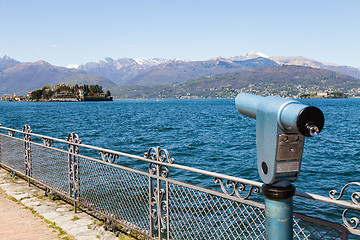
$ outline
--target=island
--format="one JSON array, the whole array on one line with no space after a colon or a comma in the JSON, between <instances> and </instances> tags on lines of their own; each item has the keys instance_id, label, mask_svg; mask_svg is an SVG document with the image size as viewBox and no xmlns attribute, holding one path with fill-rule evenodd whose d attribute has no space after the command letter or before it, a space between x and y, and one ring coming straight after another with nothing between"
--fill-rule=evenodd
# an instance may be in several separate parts
<instances>
[{"instance_id":1,"label":"island","mask_svg":"<svg viewBox=\"0 0 360 240\"><path fill-rule=\"evenodd\" d=\"M336 92L316 92L305 94L300 94L297 98L331 98L348 98L348 95L344 93L339 91L334 91Z\"/></svg>"},{"instance_id":2,"label":"island","mask_svg":"<svg viewBox=\"0 0 360 240\"><path fill-rule=\"evenodd\" d=\"M52 87L48 85L44 85L42 89L39 89L28 93L26 99L30 101L47 101L56 102L93 101L112 101L111 93L108 89L105 94L101 86L97 85L88 85L78 86L78 83L74 86L67 84L59 84Z\"/></svg>"}]
</instances>

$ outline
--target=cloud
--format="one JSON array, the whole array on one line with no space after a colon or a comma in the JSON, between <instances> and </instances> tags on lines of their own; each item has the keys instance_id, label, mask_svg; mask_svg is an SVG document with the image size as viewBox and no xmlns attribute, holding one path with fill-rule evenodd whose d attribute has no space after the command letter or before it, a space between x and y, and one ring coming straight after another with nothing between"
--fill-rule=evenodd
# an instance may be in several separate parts
<instances>
[{"instance_id":1,"label":"cloud","mask_svg":"<svg viewBox=\"0 0 360 240\"><path fill-rule=\"evenodd\" d=\"M51 44L50 46L54 48L58 47L57 46L57 44Z\"/></svg>"}]
</instances>

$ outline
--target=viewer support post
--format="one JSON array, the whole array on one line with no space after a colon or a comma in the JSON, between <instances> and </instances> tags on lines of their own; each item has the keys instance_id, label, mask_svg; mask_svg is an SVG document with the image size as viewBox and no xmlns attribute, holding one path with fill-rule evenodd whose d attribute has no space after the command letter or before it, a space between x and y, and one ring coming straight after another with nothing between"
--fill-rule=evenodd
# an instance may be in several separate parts
<instances>
[{"instance_id":1,"label":"viewer support post","mask_svg":"<svg viewBox=\"0 0 360 240\"><path fill-rule=\"evenodd\" d=\"M297 180L299 176L305 137L313 137L319 134L324 125L324 117L322 111L315 107L303 105L297 101L270 96L264 97L242 93L239 93L235 100L236 106L239 112L246 116L251 117L256 119L256 131L257 161L258 171L261 178L264 183L262 190L265 197L266 233L266 238L270 240L278 239L283 240L293 239L293 197L295 193L295 187L290 183Z\"/></svg>"}]
</instances>

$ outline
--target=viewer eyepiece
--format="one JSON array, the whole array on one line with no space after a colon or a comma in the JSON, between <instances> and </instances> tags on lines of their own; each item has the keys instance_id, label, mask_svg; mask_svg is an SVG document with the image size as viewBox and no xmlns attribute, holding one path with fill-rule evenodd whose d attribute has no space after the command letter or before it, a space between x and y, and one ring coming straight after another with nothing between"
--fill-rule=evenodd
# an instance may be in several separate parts
<instances>
[{"instance_id":1,"label":"viewer eyepiece","mask_svg":"<svg viewBox=\"0 0 360 240\"><path fill-rule=\"evenodd\" d=\"M319 108L312 106L308 106L303 109L298 115L296 124L298 129L301 134L307 137L313 137L318 135L321 131L324 125L324 116L322 112Z\"/></svg>"},{"instance_id":2,"label":"viewer eyepiece","mask_svg":"<svg viewBox=\"0 0 360 240\"><path fill-rule=\"evenodd\" d=\"M307 127L308 131L308 134L312 137L313 137L317 136L320 132L319 128L316 126L312 125L308 125Z\"/></svg>"}]
</instances>

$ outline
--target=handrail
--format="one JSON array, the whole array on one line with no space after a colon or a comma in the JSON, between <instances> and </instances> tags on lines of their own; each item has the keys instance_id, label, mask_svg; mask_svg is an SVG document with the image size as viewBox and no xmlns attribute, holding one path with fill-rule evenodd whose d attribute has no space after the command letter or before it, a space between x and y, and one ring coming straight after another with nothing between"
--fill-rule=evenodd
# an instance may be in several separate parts
<instances>
[{"instance_id":1,"label":"handrail","mask_svg":"<svg viewBox=\"0 0 360 240\"><path fill-rule=\"evenodd\" d=\"M342 200L336 200L329 197L327 197L319 195L296 190L295 196L301 197L313 200L340 206L343 207L360 211L360 204L357 204L350 202Z\"/></svg>"},{"instance_id":2,"label":"handrail","mask_svg":"<svg viewBox=\"0 0 360 240\"><path fill-rule=\"evenodd\" d=\"M59 142L76 146L95 150L100 152L100 151L116 155L135 159L147 162L151 164L156 164L164 166L187 171L191 172L205 175L219 179L226 180L234 182L253 186L260 189L264 185L260 182L227 175L223 174L200 169L172 163L157 161L144 157L126 153L112 150L108 149L80 143L74 143L64 140L60 139L39 134L31 133L25 133L36 137L48 139ZM296 191L295 195L299 197L331 204L343 207L360 211L360 204L357 202L351 202L323 196L297 190ZM4 127L0 125L0 129L12 131L24 134L24 132L22 131L10 128Z\"/></svg>"}]
</instances>

